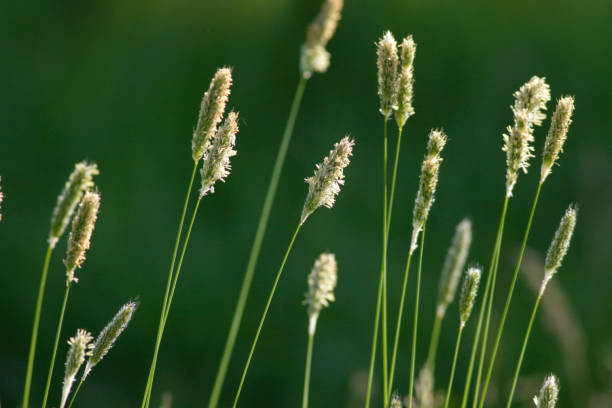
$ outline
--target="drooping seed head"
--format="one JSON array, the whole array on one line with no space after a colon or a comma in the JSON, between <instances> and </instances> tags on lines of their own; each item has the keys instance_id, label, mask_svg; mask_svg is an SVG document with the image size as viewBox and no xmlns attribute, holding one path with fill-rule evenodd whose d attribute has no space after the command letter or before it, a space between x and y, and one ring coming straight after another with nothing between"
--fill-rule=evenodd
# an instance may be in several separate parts
<instances>
[{"instance_id":1,"label":"drooping seed head","mask_svg":"<svg viewBox=\"0 0 612 408\"><path fill-rule=\"evenodd\" d=\"M390 404L390 408L402 408L403 405L399 396L397 393L394 393L392 397L391 398Z\"/></svg>"},{"instance_id":2,"label":"drooping seed head","mask_svg":"<svg viewBox=\"0 0 612 408\"><path fill-rule=\"evenodd\" d=\"M333 293L337 282L337 262L334 254L330 253L322 253L316 261L308 277L308 291L305 295L305 299L303 303L308 306L308 313L311 323L309 329L309 334L314 334L316 320L322 308L329 306L329 302L333 302L335 298Z\"/></svg>"},{"instance_id":3,"label":"drooping seed head","mask_svg":"<svg viewBox=\"0 0 612 408\"><path fill-rule=\"evenodd\" d=\"M574 205L570 205L562 218L548 250L545 261L545 275L541 286L540 293L543 293L549 280L553 277L561 265L562 261L568 250L576 223L577 213L576 207Z\"/></svg>"},{"instance_id":4,"label":"drooping seed head","mask_svg":"<svg viewBox=\"0 0 612 408\"><path fill-rule=\"evenodd\" d=\"M465 265L472 239L472 233L471 220L465 219L458 224L450 246L447 253L440 280L437 311L438 315L443 316L449 304L453 302L457 289L460 277Z\"/></svg>"},{"instance_id":5,"label":"drooping seed head","mask_svg":"<svg viewBox=\"0 0 612 408\"><path fill-rule=\"evenodd\" d=\"M224 182L226 177L230 174L231 167L230 162L230 158L238 154L233 148L235 144L236 135L238 131L238 114L234 112L230 112L225 120L223 125L216 133L212 141L204 155L204 161L203 166L200 172L202 177L202 185L200 191L200 198L209 193L214 193L214 184L219 180Z\"/></svg>"},{"instance_id":6,"label":"drooping seed head","mask_svg":"<svg viewBox=\"0 0 612 408\"><path fill-rule=\"evenodd\" d=\"M440 165L443 159L439 156L448 138L442 130L431 130L429 134L429 139L427 147L427 152L421 168L420 182L413 213L413 229L410 250L411 254L417 247L417 238L424 225L430 210L431 206L434 201L435 191L437 186L439 170Z\"/></svg>"},{"instance_id":7,"label":"drooping seed head","mask_svg":"<svg viewBox=\"0 0 612 408\"><path fill-rule=\"evenodd\" d=\"M344 184L344 170L350 162L354 141L347 135L334 145L328 156L324 158L323 162L316 165L314 175L305 179L306 183L309 185L309 189L302 212L300 223L303 224L310 214L316 210L319 206L324 206L328 208L332 208L335 202L335 197L340 191L340 186Z\"/></svg>"},{"instance_id":8,"label":"drooping seed head","mask_svg":"<svg viewBox=\"0 0 612 408\"><path fill-rule=\"evenodd\" d=\"M543 112L546 108L546 104L550 99L550 89L544 78L533 76L531 80L522 86L519 90L514 93L515 101L511 109L514 117L514 121L513 125L507 128L507 132L503 136L504 145L502 150L506 152L507 158L506 193L508 197L512 196L512 192L518 177L518 171L521 170L526 174L529 164L529 160L533 155L533 125L540 125L545 116Z\"/></svg>"},{"instance_id":9,"label":"drooping seed head","mask_svg":"<svg viewBox=\"0 0 612 408\"><path fill-rule=\"evenodd\" d=\"M74 211L82 196L83 192L93 187L93 177L99 174L99 172L96 164L89 164L85 161L76 164L63 189L58 198L57 203L52 216L50 234L48 241L51 247L54 247L66 228Z\"/></svg>"},{"instance_id":10,"label":"drooping seed head","mask_svg":"<svg viewBox=\"0 0 612 408\"><path fill-rule=\"evenodd\" d=\"M572 116L574 109L574 98L570 96L563 97L558 101L556 109L552 117L550 128L545 141L543 152L541 171L541 177L540 182L543 182L550 173L553 165L555 164L560 154L563 150L563 146L567 138L567 133L572 120Z\"/></svg>"},{"instance_id":11,"label":"drooping seed head","mask_svg":"<svg viewBox=\"0 0 612 408\"><path fill-rule=\"evenodd\" d=\"M67 249L67 253L66 257L63 261L66 267L67 280L65 284L70 285L73 281L78 283L78 279L74 275L76 268L80 268L85 259L85 253L90 247L91 236L96 222L100 204L100 196L99 192L89 191L84 194L77 212L73 220L72 229L69 235Z\"/></svg>"},{"instance_id":12,"label":"drooping seed head","mask_svg":"<svg viewBox=\"0 0 612 408\"><path fill-rule=\"evenodd\" d=\"M398 81L398 65L399 63L397 45L396 41L390 31L386 31L377 44L378 91L378 95L380 100L380 111L387 120L390 117L393 111L397 109Z\"/></svg>"},{"instance_id":13,"label":"drooping seed head","mask_svg":"<svg viewBox=\"0 0 612 408\"><path fill-rule=\"evenodd\" d=\"M90 333L82 329L78 329L76 335L68 340L69 348L65 365L65 373L63 383L63 387L60 408L64 407L68 396L77 373L84 361L86 356L90 355L91 342L93 338Z\"/></svg>"},{"instance_id":14,"label":"drooping seed head","mask_svg":"<svg viewBox=\"0 0 612 408\"><path fill-rule=\"evenodd\" d=\"M343 0L325 0L319 13L316 18L309 26L307 32L306 41L302 46L300 62L300 67L303 77L307 79L310 78L313 72L324 73L329 66L330 60L330 55L325 48L335 31L340 18L343 5Z\"/></svg>"},{"instance_id":15,"label":"drooping seed head","mask_svg":"<svg viewBox=\"0 0 612 408\"><path fill-rule=\"evenodd\" d=\"M103 329L98 336L93 345L93 349L86 365L82 378L83 381L89 374L92 368L100 362L113 346L116 340L126 328L132 318L137 306L136 302L130 301L121 307L121 308L109 323Z\"/></svg>"},{"instance_id":16,"label":"drooping seed head","mask_svg":"<svg viewBox=\"0 0 612 408\"><path fill-rule=\"evenodd\" d=\"M207 150L217 130L217 126L221 122L229 96L232 83L232 77L231 68L224 67L217 70L208 88L203 97L200 108L197 125L194 131L192 141L192 157L194 161L199 161Z\"/></svg>"},{"instance_id":17,"label":"drooping seed head","mask_svg":"<svg viewBox=\"0 0 612 408\"><path fill-rule=\"evenodd\" d=\"M538 396L534 396L533 400L535 404L536 408L555 408L558 396L559 390L559 381L557 377L551 374L546 377L544 382L541 388Z\"/></svg>"},{"instance_id":18,"label":"drooping seed head","mask_svg":"<svg viewBox=\"0 0 612 408\"><path fill-rule=\"evenodd\" d=\"M403 39L400 49L401 62L398 82L397 109L395 113L395 117L398 127L402 128L409 117L414 114L413 104L412 106L414 77L413 72L413 63L416 50L416 44L411 35Z\"/></svg>"},{"instance_id":19,"label":"drooping seed head","mask_svg":"<svg viewBox=\"0 0 612 408\"><path fill-rule=\"evenodd\" d=\"M481 276L481 269L477 267L469 267L465 274L460 300L459 311L460 309L460 322L462 328L464 326L470 315L474 305Z\"/></svg>"}]
</instances>

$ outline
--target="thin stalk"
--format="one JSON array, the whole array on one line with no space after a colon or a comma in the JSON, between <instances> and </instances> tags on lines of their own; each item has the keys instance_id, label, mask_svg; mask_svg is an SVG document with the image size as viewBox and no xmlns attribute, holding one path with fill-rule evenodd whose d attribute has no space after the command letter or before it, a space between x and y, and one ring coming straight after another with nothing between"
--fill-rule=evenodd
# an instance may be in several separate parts
<instances>
[{"instance_id":1,"label":"thin stalk","mask_svg":"<svg viewBox=\"0 0 612 408\"><path fill-rule=\"evenodd\" d=\"M237 392L234 399L233 408L237 406L238 401L245 379L255 348L269 309L272 300L278 283L284 269L286 261L302 225L298 224L290 242L276 276L263 313L251 348L245 365Z\"/></svg>"},{"instance_id":2,"label":"thin stalk","mask_svg":"<svg viewBox=\"0 0 612 408\"><path fill-rule=\"evenodd\" d=\"M182 232L188 204L194 181L198 163L198 161L194 161L194 165L190 179L183 208L175 241L170 269L169 272L161 312L153 357L145 389L145 393L143 397L142 407L144 408L149 398L150 390L152 383L162 336L163 330L165 311L167 307L169 293L171 285L180 239Z\"/></svg>"},{"instance_id":3,"label":"thin stalk","mask_svg":"<svg viewBox=\"0 0 612 408\"><path fill-rule=\"evenodd\" d=\"M387 325L387 248L388 236L387 223L388 219L387 215L388 205L387 177L388 159L388 145L387 124L388 122L385 118L384 125L384 137L383 160L383 214L382 231L383 235L382 246L382 257L381 266L383 277L382 318L382 347L383 369L383 395L386 395L388 391L388 380ZM387 408L388 404L387 398L382 405Z\"/></svg>"},{"instance_id":4,"label":"thin stalk","mask_svg":"<svg viewBox=\"0 0 612 408\"><path fill-rule=\"evenodd\" d=\"M42 406L42 408L46 407L50 386L57 352L59 341L60 336L67 303L69 292L71 284L68 284L66 287L62 305L57 327L56 332L53 349L52 356L47 379L45 389Z\"/></svg>"},{"instance_id":5,"label":"thin stalk","mask_svg":"<svg viewBox=\"0 0 612 408\"><path fill-rule=\"evenodd\" d=\"M208 405L209 408L216 408L222 389L230 360L241 323L262 243L266 230L271 210L275 197L281 173L299 109L307 80L302 76L297 87L275 162L272 174L265 198L247 265L236 307L217 373Z\"/></svg>"},{"instance_id":6,"label":"thin stalk","mask_svg":"<svg viewBox=\"0 0 612 408\"><path fill-rule=\"evenodd\" d=\"M387 215L387 236L388 238L390 228L392 211L393 207L394 197L397 175L400 151L401 141L402 140L403 128L399 128L398 133L398 137L396 145L395 156L392 176L390 188L390 192L388 208Z\"/></svg>"},{"instance_id":7,"label":"thin stalk","mask_svg":"<svg viewBox=\"0 0 612 408\"><path fill-rule=\"evenodd\" d=\"M436 311L432 332L430 342L427 360L426 361L426 366L433 372L437 350L439 342L441 327L444 315L439 313Z\"/></svg>"},{"instance_id":8,"label":"thin stalk","mask_svg":"<svg viewBox=\"0 0 612 408\"><path fill-rule=\"evenodd\" d=\"M520 355L515 372L511 389L506 407L510 408L517 382L519 374L521 368L527 345L530 334L537 311L542 295L540 294L537 298L536 302L533 309L527 330L522 347Z\"/></svg>"},{"instance_id":9,"label":"thin stalk","mask_svg":"<svg viewBox=\"0 0 612 408\"><path fill-rule=\"evenodd\" d=\"M311 371L311 365L313 345L314 333L309 333L308 338L308 342L306 359L305 374L303 393L302 408L308 408L309 387Z\"/></svg>"},{"instance_id":10,"label":"thin stalk","mask_svg":"<svg viewBox=\"0 0 612 408\"><path fill-rule=\"evenodd\" d=\"M68 408L72 408L72 406L80 389L82 384L83 384L84 379L82 377L73 395L69 404Z\"/></svg>"},{"instance_id":11,"label":"thin stalk","mask_svg":"<svg viewBox=\"0 0 612 408\"><path fill-rule=\"evenodd\" d=\"M376 353L378 332L382 299L383 277L381 270L378 289L377 302L374 323L370 361L367 388L365 402L365 408L369 408L370 405L371 393Z\"/></svg>"},{"instance_id":12,"label":"thin stalk","mask_svg":"<svg viewBox=\"0 0 612 408\"><path fill-rule=\"evenodd\" d=\"M421 233L421 244L419 254L419 260L417 272L417 279L415 301L414 311L413 328L410 375L409 386L409 399L408 408L412 408L413 396L413 390L415 366L417 334L418 328L419 304L421 280L422 262L424 247L426 223L426 218Z\"/></svg>"},{"instance_id":13,"label":"thin stalk","mask_svg":"<svg viewBox=\"0 0 612 408\"><path fill-rule=\"evenodd\" d=\"M450 377L445 400L444 408L448 408L448 406L452 389L457 359L459 349L463 330L463 326L460 326L457 337L454 354Z\"/></svg>"},{"instance_id":14,"label":"thin stalk","mask_svg":"<svg viewBox=\"0 0 612 408\"><path fill-rule=\"evenodd\" d=\"M27 366L24 389L23 395L22 408L27 408L29 403L29 398L35 355L42 305L45 289L50 260L53 249L52 245L48 245L45 256L42 271L38 294L37 298L34 318Z\"/></svg>"},{"instance_id":15,"label":"thin stalk","mask_svg":"<svg viewBox=\"0 0 612 408\"><path fill-rule=\"evenodd\" d=\"M510 305L518 274L526 246L532 223L540 192L542 183L539 183L532 206L528 222L523 239L517 263L515 268L513 277L507 297L504 310L502 315L500 324L497 333L487 372L484 383L479 407L483 408L485 399L497 352L504 327L505 322Z\"/></svg>"}]
</instances>

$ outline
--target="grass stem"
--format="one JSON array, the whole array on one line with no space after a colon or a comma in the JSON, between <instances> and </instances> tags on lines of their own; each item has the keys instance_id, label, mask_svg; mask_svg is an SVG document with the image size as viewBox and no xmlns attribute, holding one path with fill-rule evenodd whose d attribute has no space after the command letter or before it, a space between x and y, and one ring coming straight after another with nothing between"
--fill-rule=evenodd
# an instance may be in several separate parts
<instances>
[{"instance_id":1,"label":"grass stem","mask_svg":"<svg viewBox=\"0 0 612 408\"><path fill-rule=\"evenodd\" d=\"M444 408L448 408L448 406L452 389L457 359L463 330L463 327L460 327L458 333L455 347L453 360L450 377L448 386L446 394Z\"/></svg>"},{"instance_id":2,"label":"grass stem","mask_svg":"<svg viewBox=\"0 0 612 408\"><path fill-rule=\"evenodd\" d=\"M388 213L388 179L387 175L388 169L388 122L385 117L384 124L383 173L383 214L382 231L383 235L382 244L382 254L381 269L383 277L382 310L382 348L383 370L383 395L386 395L388 391L388 353L387 348L388 344L387 337L387 265L388 221L387 213ZM383 403L384 408L388 408L388 402L386 398Z\"/></svg>"},{"instance_id":3,"label":"grass stem","mask_svg":"<svg viewBox=\"0 0 612 408\"><path fill-rule=\"evenodd\" d=\"M311 366L313 345L314 333L309 333L308 338L308 342L306 359L305 374L303 392L302 408L307 408L308 406L309 389L311 370Z\"/></svg>"}]
</instances>

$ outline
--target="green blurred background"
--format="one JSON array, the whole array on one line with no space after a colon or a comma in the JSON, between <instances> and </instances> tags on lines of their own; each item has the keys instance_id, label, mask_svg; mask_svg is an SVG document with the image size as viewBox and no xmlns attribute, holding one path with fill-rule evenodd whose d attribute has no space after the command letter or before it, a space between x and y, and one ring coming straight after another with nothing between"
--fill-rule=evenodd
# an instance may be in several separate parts
<instances>
[{"instance_id":1,"label":"green blurred background","mask_svg":"<svg viewBox=\"0 0 612 408\"><path fill-rule=\"evenodd\" d=\"M91 407L134 407L140 403L148 370L174 236L191 165L190 140L201 98L217 66L232 65L235 81L229 107L240 111L240 130L231 177L202 202L162 347L152 402L157 406L163 392L172 392L175 408L206 405L229 325L272 166L298 78L299 49L307 25L319 11L320 0L112 1L100 2L60 1L1 2L0 35L2 94L0 101L0 172L5 199L0 227L0 398L4 407L16 407L21 397L35 299L51 213L58 194L74 163L86 158L98 163L102 174L95 180L104 198L91 249L70 299L52 389L52 404L58 403L67 339L80 326L97 333L125 301L136 298L142 303L132 323L108 357L96 368L81 391L77 405ZM469 259L487 266L503 198L505 166L501 135L511 119L512 92L533 75L547 76L554 100L564 94L576 95L576 111L564 155L544 187L529 245L536 252L526 260L535 270L568 203L577 202L581 208L573 245L557 278L570 312L555 304L539 315L527 354L517 398L525 407L546 373L555 372L562 378L562 406L611 407L612 331L610 326L612 247L611 99L612 95L612 6L609 0L567 1L347 1L337 34L328 45L333 58L328 73L314 76L308 83L220 406L230 404L272 280L301 210L306 191L304 180L336 141L349 131L357 142L345 185L333 210L321 209L308 220L289 260L249 372L241 401L243 406L288 407L300 404L306 339L306 313L301 303L313 258L326 249L336 253L340 268L336 302L321 315L314 351L311 406L359 406L369 355L380 255L382 119L376 94L375 42L387 28L399 38L412 33L418 46L415 64L415 115L407 121L390 243L390 302L396 310L408 242L412 209L427 132L431 127L443 127L449 135L437 198L431 214L426 243L417 367L423 363L431 327L439 272L455 225L466 215L474 221L474 242ZM501 262L494 322L496 326L538 179L541 148L549 121L536 131L536 156L530 173L520 177L510 206ZM534 298L524 279L520 279L493 378L491 406L503 404ZM64 283L63 239L53 255L45 300L33 384L32 406L39 405ZM446 387L457 321L455 305L448 312L437 364L437 388ZM400 391L408 387L410 317L406 319L396 383ZM460 356L455 390L461 391L469 353L467 345ZM555 318L561 320L556 333L548 328ZM473 329L470 325L464 345L470 344Z\"/></svg>"}]
</instances>

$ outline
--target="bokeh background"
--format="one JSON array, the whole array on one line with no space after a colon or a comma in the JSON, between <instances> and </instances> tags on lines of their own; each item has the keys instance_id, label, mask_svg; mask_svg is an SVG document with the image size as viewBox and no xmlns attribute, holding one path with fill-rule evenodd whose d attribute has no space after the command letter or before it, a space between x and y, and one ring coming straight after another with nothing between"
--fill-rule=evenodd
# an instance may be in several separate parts
<instances>
[{"instance_id":1,"label":"bokeh background","mask_svg":"<svg viewBox=\"0 0 612 408\"><path fill-rule=\"evenodd\" d=\"M321 209L309 219L289 260L247 378L241 401L243 406L296 407L301 399L307 318L301 302L314 258L325 249L336 252L340 268L336 303L322 313L317 332L313 365L311 406L360 406L369 356L380 255L382 117L378 112L374 42L389 28L399 38L412 33L418 45L415 67L415 114L406 125L390 245L390 303L395 311L409 238L412 207L428 129L442 126L450 137L427 233L417 367L423 363L431 327L439 272L455 225L466 215L474 221L474 242L469 259L487 266L503 198L505 165L501 135L511 119L512 92L535 74L547 77L554 100L565 94L575 95L577 108L564 155L543 189L525 263L539 281L541 259L568 203L575 202L581 207L574 241L558 277L558 287L536 321L516 399L525 407L546 373L555 372L562 378L562 406L611 407L612 331L610 323L612 279L612 176L610 130L612 126L612 7L608 0L566 1L348 1L336 35L328 45L333 59L328 73L314 76L308 83L220 406L230 404L272 280L297 220L307 188L303 181L336 141L349 131L357 142L345 185L333 210ZM201 206L164 339L152 402L157 405L165 392L172 393L175 408L206 405L234 307L263 198L298 77L299 50L306 27L318 11L321 1L240 0L212 1L38 1L2 2L0 32L2 95L0 99L0 172L5 199L0 227L0 397L3 407L16 407L21 397L31 324L50 217L57 196L74 163L85 158L97 162L102 172L96 181L104 199L92 247L70 298L52 391L52 404L58 404L67 339L80 326L97 333L126 300L137 298L141 305L130 327L82 388L77 405L91 407L133 407L139 405L150 360L175 231L191 166L190 141L202 94L217 66L233 66L235 82L228 107L241 111L240 130L231 176ZM520 177L510 207L501 259L494 328L499 316L538 179L541 149L549 121L537 130L532 171ZM503 404L535 294L520 278L493 378L490 406ZM52 260L42 318L32 394L32 406L39 405L64 283L62 239ZM438 388L446 387L457 321L455 305L446 316L436 372ZM409 303L396 383L401 392L407 387L414 280L410 281ZM467 345L459 357L456 390L462 389L469 354ZM469 327L464 345L470 343L473 327Z\"/></svg>"}]
</instances>

